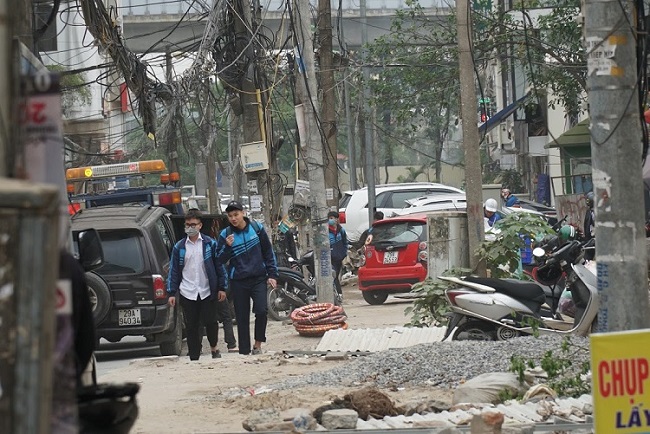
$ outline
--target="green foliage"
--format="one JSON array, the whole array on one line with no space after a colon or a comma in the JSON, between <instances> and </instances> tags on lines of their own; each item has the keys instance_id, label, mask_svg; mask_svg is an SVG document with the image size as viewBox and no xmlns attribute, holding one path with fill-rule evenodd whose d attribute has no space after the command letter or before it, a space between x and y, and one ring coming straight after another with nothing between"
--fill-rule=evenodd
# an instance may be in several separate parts
<instances>
[{"instance_id":1,"label":"green foliage","mask_svg":"<svg viewBox=\"0 0 650 434\"><path fill-rule=\"evenodd\" d=\"M552 389L560 396L565 397L578 397L584 394L589 394L591 390L590 382L586 380L590 367L588 362L584 362L577 366L574 366L574 361L577 353L589 353L589 349L572 343L570 337L565 337L562 342L559 355L551 351L547 351L539 362L539 366L547 373L548 377L547 384ZM526 360L520 356L514 354L511 358L510 371L516 373L519 381L523 384L525 377L525 370L535 367L537 362L532 360Z\"/></svg>"},{"instance_id":2,"label":"green foliage","mask_svg":"<svg viewBox=\"0 0 650 434\"><path fill-rule=\"evenodd\" d=\"M491 273L491 277L512 277L518 268L520 256L520 249L525 247L524 235L533 240L553 233L552 228L539 216L524 212L513 212L497 222L495 228L499 231L496 235L496 240L482 242L477 251L478 258L485 262Z\"/></svg>"},{"instance_id":3,"label":"green foliage","mask_svg":"<svg viewBox=\"0 0 650 434\"><path fill-rule=\"evenodd\" d=\"M405 316L411 315L411 320L405 325L413 327L426 327L447 325L448 320L445 314L449 312L449 307L444 291L454 284L452 283L428 278L423 281L412 285L411 293L418 296L410 307L405 309ZM463 269L451 269L442 274L448 276L465 276L470 274L471 270Z\"/></svg>"},{"instance_id":4,"label":"green foliage","mask_svg":"<svg viewBox=\"0 0 650 434\"><path fill-rule=\"evenodd\" d=\"M524 178L522 173L515 169L493 170L495 166L490 164L482 157L482 161L484 165L483 179L483 183L490 184L496 183L509 188L511 192L516 193L526 191L522 181Z\"/></svg>"},{"instance_id":5,"label":"green foliage","mask_svg":"<svg viewBox=\"0 0 650 434\"><path fill-rule=\"evenodd\" d=\"M91 100L91 96L90 87L86 85L85 75L82 73L76 73L74 74L66 74L60 75L60 85L62 90L61 99L62 112L64 117L69 117L71 109L76 106L82 106L90 104ZM49 71L57 73L68 71L67 67L60 65L49 65L47 67Z\"/></svg>"}]
</instances>

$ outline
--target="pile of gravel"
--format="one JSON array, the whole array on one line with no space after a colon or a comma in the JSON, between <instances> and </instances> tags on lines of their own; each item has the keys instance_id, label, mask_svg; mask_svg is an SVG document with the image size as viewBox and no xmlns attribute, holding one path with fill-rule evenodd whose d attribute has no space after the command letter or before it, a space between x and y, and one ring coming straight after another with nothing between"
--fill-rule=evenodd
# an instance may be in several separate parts
<instances>
[{"instance_id":1,"label":"pile of gravel","mask_svg":"<svg viewBox=\"0 0 650 434\"><path fill-rule=\"evenodd\" d=\"M483 373L511 371L511 356L516 355L522 357L525 361L532 360L537 367L546 352L551 351L556 358L571 358L573 368L578 369L585 362L589 361L589 339L571 336L569 352L562 352L563 337L554 335L536 337L522 337L499 342L476 341L453 341L419 345L401 349L393 349L357 358L336 368L272 385L272 389L286 389L295 387L339 385L343 386L374 385L381 387L422 386L432 386L444 388L454 388L463 382Z\"/></svg>"}]
</instances>

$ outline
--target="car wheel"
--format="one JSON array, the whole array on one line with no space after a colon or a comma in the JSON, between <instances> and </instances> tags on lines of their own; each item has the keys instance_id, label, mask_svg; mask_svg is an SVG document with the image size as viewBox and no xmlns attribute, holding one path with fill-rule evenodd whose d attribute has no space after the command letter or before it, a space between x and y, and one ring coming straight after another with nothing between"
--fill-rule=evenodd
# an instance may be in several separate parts
<instances>
[{"instance_id":1,"label":"car wheel","mask_svg":"<svg viewBox=\"0 0 650 434\"><path fill-rule=\"evenodd\" d=\"M479 321L468 321L457 328L452 337L452 340L471 340L494 341L496 340L495 327L489 324Z\"/></svg>"},{"instance_id":2,"label":"car wheel","mask_svg":"<svg viewBox=\"0 0 650 434\"><path fill-rule=\"evenodd\" d=\"M110 310L111 304L111 296L109 286L100 276L93 272L86 272L85 276L92 308L95 325L101 324L106 318Z\"/></svg>"},{"instance_id":3,"label":"car wheel","mask_svg":"<svg viewBox=\"0 0 650 434\"><path fill-rule=\"evenodd\" d=\"M178 311L176 315L175 327L173 331L165 334L170 338L160 343L160 351L162 356L171 356L173 355L180 356L182 347L184 318L183 320L182 310L177 307L176 308Z\"/></svg>"},{"instance_id":4,"label":"car wheel","mask_svg":"<svg viewBox=\"0 0 650 434\"><path fill-rule=\"evenodd\" d=\"M388 293L383 291L362 291L363 299L368 303L372 305L381 305L386 301L388 297Z\"/></svg>"}]
</instances>

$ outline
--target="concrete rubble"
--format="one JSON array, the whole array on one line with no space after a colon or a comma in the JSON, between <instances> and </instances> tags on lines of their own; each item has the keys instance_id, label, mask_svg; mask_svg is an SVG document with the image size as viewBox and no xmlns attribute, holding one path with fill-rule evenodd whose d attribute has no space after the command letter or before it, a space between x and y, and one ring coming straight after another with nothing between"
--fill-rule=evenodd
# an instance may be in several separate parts
<instances>
[{"instance_id":1,"label":"concrete rubble","mask_svg":"<svg viewBox=\"0 0 650 434\"><path fill-rule=\"evenodd\" d=\"M592 419L593 404L591 395L583 395L578 398L563 398L555 399L548 397L534 401L522 402L511 400L501 404L458 404L447 410L417 413L409 415L386 416L381 419L375 419L371 417L367 420L359 419L355 410L339 409L325 411L322 415L323 424L315 428L320 430L351 429L362 430L424 428L440 428L439 434L447 433L451 434L459 432L457 428L471 426L471 434L524 434L533 433L533 425L540 424L590 423ZM249 431L302 431L314 429L316 422L307 409L294 409L283 412L284 418L279 413L261 410L254 413L243 423L243 427Z\"/></svg>"}]
</instances>

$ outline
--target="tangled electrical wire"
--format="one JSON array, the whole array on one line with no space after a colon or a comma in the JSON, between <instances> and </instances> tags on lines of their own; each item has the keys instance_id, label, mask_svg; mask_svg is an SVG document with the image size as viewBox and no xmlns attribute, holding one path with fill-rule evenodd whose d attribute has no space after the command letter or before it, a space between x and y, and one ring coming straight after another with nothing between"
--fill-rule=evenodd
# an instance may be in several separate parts
<instances>
[{"instance_id":1,"label":"tangled electrical wire","mask_svg":"<svg viewBox=\"0 0 650 434\"><path fill-rule=\"evenodd\" d=\"M85 22L89 31L96 40L108 53L115 63L118 69L124 78L128 87L135 96L138 102L138 113L141 117L145 134L154 134L156 130L156 112L155 103L157 99L167 103L174 99L174 93L170 86L152 78L147 73L146 66L138 59L136 55L125 46L117 20L110 15L102 1L96 0L80 0L80 5Z\"/></svg>"}]
</instances>

